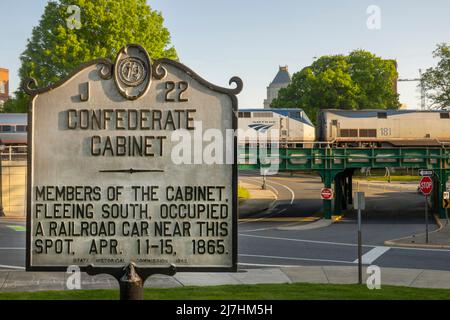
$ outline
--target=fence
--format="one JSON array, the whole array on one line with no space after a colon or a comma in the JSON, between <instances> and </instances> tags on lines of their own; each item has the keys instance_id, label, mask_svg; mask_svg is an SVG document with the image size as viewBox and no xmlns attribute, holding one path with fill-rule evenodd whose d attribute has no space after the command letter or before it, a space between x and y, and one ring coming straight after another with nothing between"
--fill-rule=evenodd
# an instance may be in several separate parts
<instances>
[{"instance_id":1,"label":"fence","mask_svg":"<svg viewBox=\"0 0 450 320\"><path fill-rule=\"evenodd\" d=\"M3 211L6 217L25 217L26 207L26 195L27 173L27 146L6 146L1 151L1 191Z\"/></svg>"}]
</instances>

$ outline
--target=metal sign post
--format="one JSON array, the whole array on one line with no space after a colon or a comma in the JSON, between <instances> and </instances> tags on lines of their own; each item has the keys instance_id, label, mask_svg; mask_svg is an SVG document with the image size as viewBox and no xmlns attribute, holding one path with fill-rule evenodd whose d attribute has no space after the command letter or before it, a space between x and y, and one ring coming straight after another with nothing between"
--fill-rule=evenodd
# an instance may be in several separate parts
<instances>
[{"instance_id":1,"label":"metal sign post","mask_svg":"<svg viewBox=\"0 0 450 320\"><path fill-rule=\"evenodd\" d=\"M448 209L450 206L450 192L448 191L447 191L443 193L443 205L446 210L445 211L447 223L448 223L449 218L448 215Z\"/></svg>"},{"instance_id":2,"label":"metal sign post","mask_svg":"<svg viewBox=\"0 0 450 320\"><path fill-rule=\"evenodd\" d=\"M362 226L362 222L361 211L366 209L365 208L365 196L364 192L357 192L355 193L354 202L354 208L359 211L358 212L358 283L362 285Z\"/></svg>"},{"instance_id":3,"label":"metal sign post","mask_svg":"<svg viewBox=\"0 0 450 320\"><path fill-rule=\"evenodd\" d=\"M429 241L429 233L428 212L428 198L431 193L432 193L433 189L433 181L431 177L429 176L423 176L423 177L420 182L419 186L420 190L423 194L425 197L425 214L426 234L426 242L428 245Z\"/></svg>"}]
</instances>

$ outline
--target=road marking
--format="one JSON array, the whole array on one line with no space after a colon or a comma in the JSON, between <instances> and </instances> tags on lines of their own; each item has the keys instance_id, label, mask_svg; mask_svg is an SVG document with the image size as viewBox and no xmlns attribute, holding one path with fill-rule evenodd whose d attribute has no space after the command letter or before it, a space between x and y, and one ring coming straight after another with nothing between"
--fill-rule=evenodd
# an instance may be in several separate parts
<instances>
[{"instance_id":1,"label":"road marking","mask_svg":"<svg viewBox=\"0 0 450 320\"><path fill-rule=\"evenodd\" d=\"M288 265L270 264L264 264L246 263L238 263L238 265L245 266L265 267L278 268L289 268L298 267L302 265Z\"/></svg>"},{"instance_id":2,"label":"road marking","mask_svg":"<svg viewBox=\"0 0 450 320\"><path fill-rule=\"evenodd\" d=\"M0 265L0 268L16 269L19 270L25 270L25 268L23 267L14 266L4 265Z\"/></svg>"},{"instance_id":3,"label":"road marking","mask_svg":"<svg viewBox=\"0 0 450 320\"><path fill-rule=\"evenodd\" d=\"M270 182L266 181L266 186L274 192L277 198L278 198L279 193L277 189L270 185ZM246 178L248 177L244 178L245 179L253 181L254 183L258 183L258 186L260 186L262 185L262 181L260 181L254 178Z\"/></svg>"},{"instance_id":4,"label":"road marking","mask_svg":"<svg viewBox=\"0 0 450 320\"><path fill-rule=\"evenodd\" d=\"M308 243L312 243L330 245L345 246L356 247L358 244L350 243L345 243L335 242L323 241L311 240L299 239L285 238L273 237L254 235L249 235L240 233L239 236L246 237L258 238L271 240L288 241ZM387 247L393 250L401 250L418 251L439 252L443 252L450 253L450 249L445 249L423 248L401 247ZM361 247L373 248L380 247L375 245L364 245ZM252 231L247 231L250 232Z\"/></svg>"},{"instance_id":5,"label":"road marking","mask_svg":"<svg viewBox=\"0 0 450 320\"><path fill-rule=\"evenodd\" d=\"M272 180L269 182L273 184L279 185L285 188L289 191L290 191L291 195L291 200L290 204L292 205L295 199L295 193L292 189L285 185L274 181Z\"/></svg>"},{"instance_id":6,"label":"road marking","mask_svg":"<svg viewBox=\"0 0 450 320\"><path fill-rule=\"evenodd\" d=\"M390 247L386 247L380 246L374 248L362 256L362 263L370 265L371 264L385 253L391 249ZM354 262L354 263L358 263L358 259L357 258Z\"/></svg>"},{"instance_id":7,"label":"road marking","mask_svg":"<svg viewBox=\"0 0 450 320\"><path fill-rule=\"evenodd\" d=\"M315 217L268 217L266 218L262 217L260 218L249 218L239 219L239 222L290 222L313 222L318 220L321 218ZM281 213L281 210L280 212L277 213Z\"/></svg>"},{"instance_id":8,"label":"road marking","mask_svg":"<svg viewBox=\"0 0 450 320\"><path fill-rule=\"evenodd\" d=\"M239 254L239 256L244 257L264 258L269 259L287 260L302 261L323 262L338 263L349 264L353 264L353 262L349 261L334 260L324 259L301 258L293 257L285 257L275 256L259 255Z\"/></svg>"},{"instance_id":9,"label":"road marking","mask_svg":"<svg viewBox=\"0 0 450 320\"><path fill-rule=\"evenodd\" d=\"M15 225L8 225L5 227L7 227L15 231L20 232L24 232L26 231L26 227L25 226Z\"/></svg>"}]
</instances>

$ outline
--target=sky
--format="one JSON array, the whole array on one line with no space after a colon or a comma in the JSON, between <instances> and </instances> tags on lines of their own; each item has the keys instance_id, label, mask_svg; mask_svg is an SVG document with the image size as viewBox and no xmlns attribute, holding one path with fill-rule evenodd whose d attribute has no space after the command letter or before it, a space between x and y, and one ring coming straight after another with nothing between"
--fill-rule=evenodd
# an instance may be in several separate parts
<instances>
[{"instance_id":1,"label":"sky","mask_svg":"<svg viewBox=\"0 0 450 320\"><path fill-rule=\"evenodd\" d=\"M355 49L366 49L385 59L397 59L400 78L418 78L420 68L426 69L437 64L431 55L438 43L450 43L450 1L446 0L338 0L186 0L147 0L148 4L154 9L162 12L165 19L165 25L169 30L181 61L210 82L227 88L229 79L233 76L240 76L244 82L244 90L239 96L240 108L261 108L266 95L266 89L275 76L280 65L288 65L291 74L314 62L315 57L331 54L346 54ZM0 0L0 12L7 12L2 18L0 32L0 67L11 69L10 91L14 91L19 84L18 71L20 64L19 56L24 50L33 27L37 25L46 5L47 0ZM418 108L420 104L420 94L414 82L399 83L400 100L411 109ZM367 10L372 6L378 6L380 15ZM368 28L368 19L371 24L372 28Z\"/></svg>"}]
</instances>

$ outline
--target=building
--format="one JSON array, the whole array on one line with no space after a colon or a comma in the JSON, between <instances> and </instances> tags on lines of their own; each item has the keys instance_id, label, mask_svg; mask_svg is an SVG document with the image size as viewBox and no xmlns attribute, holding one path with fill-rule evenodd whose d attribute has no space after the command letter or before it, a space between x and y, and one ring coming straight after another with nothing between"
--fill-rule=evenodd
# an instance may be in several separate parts
<instances>
[{"instance_id":1,"label":"building","mask_svg":"<svg viewBox=\"0 0 450 320\"><path fill-rule=\"evenodd\" d=\"M4 108L3 107L3 105L9 98L9 70L7 69L0 68L0 109Z\"/></svg>"},{"instance_id":2,"label":"building","mask_svg":"<svg viewBox=\"0 0 450 320\"><path fill-rule=\"evenodd\" d=\"M272 102L272 101L278 97L279 90L282 88L286 88L291 82L291 76L288 71L288 66L280 66L277 74L272 82L267 88L267 98L264 102L264 107L265 109L269 109Z\"/></svg>"}]
</instances>

